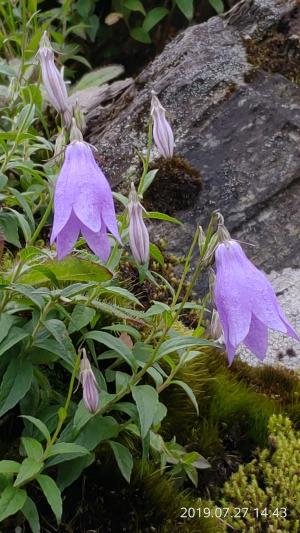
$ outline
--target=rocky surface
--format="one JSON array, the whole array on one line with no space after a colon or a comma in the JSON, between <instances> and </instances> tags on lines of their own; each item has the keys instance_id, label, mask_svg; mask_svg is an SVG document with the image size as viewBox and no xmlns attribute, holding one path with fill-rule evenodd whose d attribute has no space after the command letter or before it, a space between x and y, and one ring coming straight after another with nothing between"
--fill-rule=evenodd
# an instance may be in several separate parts
<instances>
[{"instance_id":1,"label":"rocky surface","mask_svg":"<svg viewBox=\"0 0 300 533\"><path fill-rule=\"evenodd\" d=\"M283 281L289 276L299 285L299 271L289 269L300 265L300 87L296 82L300 81L299 44L300 11L295 1L277 2L273 0L246 0L241 2L223 18L216 17L203 24L190 27L179 35L164 50L139 76L120 98L102 112L97 107L88 114L88 140L98 148L101 162L113 186L126 190L128 176L138 176L139 166L136 150L145 151L151 90L155 90L167 110L175 133L176 153L187 160L202 176L203 186L198 196L189 207L175 210L174 215L184 222L183 227L157 223L152 235L167 237L169 249L180 255L186 251L197 224L206 225L212 210L219 209L224 215L226 224L234 236L255 246L247 246L247 252L257 265L267 272L283 270ZM174 177L170 171L169 182L165 180L162 200L168 207ZM286 303L299 311L299 291ZM158 155L153 151L153 160Z\"/></svg>"}]
</instances>

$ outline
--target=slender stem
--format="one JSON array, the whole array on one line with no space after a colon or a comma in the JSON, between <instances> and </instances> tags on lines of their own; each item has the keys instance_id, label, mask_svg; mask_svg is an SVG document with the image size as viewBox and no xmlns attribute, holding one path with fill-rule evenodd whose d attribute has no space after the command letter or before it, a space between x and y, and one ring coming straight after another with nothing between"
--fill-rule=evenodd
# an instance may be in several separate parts
<instances>
[{"instance_id":1,"label":"slender stem","mask_svg":"<svg viewBox=\"0 0 300 533\"><path fill-rule=\"evenodd\" d=\"M64 407L60 409L58 414L59 418L55 431L49 442L48 442L43 455L43 462L49 455L50 451L52 447L55 443L57 439L65 420L67 417L68 409L70 404L76 377L78 371L80 366L80 353L78 353L74 366L69 386L67 398Z\"/></svg>"},{"instance_id":2,"label":"slender stem","mask_svg":"<svg viewBox=\"0 0 300 533\"><path fill-rule=\"evenodd\" d=\"M150 159L152 143L152 130L153 126L151 118L149 121L148 130L147 148L146 157L143 161L143 172L141 177L140 180L138 188L138 194L142 194L143 190L144 181L147 173L148 171Z\"/></svg>"},{"instance_id":3,"label":"slender stem","mask_svg":"<svg viewBox=\"0 0 300 533\"><path fill-rule=\"evenodd\" d=\"M45 225L52 209L53 203L53 199L54 198L50 197L49 202L45 211L37 227L28 244L32 246L38 237L42 229Z\"/></svg>"},{"instance_id":4,"label":"slender stem","mask_svg":"<svg viewBox=\"0 0 300 533\"><path fill-rule=\"evenodd\" d=\"M50 299L42 310L40 316L36 325L29 339L25 348L25 353L31 347L35 337L39 329L42 324L43 319L47 316L48 311L52 304L52 300Z\"/></svg>"},{"instance_id":5,"label":"slender stem","mask_svg":"<svg viewBox=\"0 0 300 533\"><path fill-rule=\"evenodd\" d=\"M197 228L191 245L188 254L187 254L183 272L180 281L177 291L173 298L172 305L175 306L181 293L184 282L188 273L190 267L190 263L193 252L198 240L199 236L199 228Z\"/></svg>"},{"instance_id":6,"label":"slender stem","mask_svg":"<svg viewBox=\"0 0 300 533\"><path fill-rule=\"evenodd\" d=\"M10 283L14 283L23 265L23 261L19 261L16 266L14 271L13 271ZM2 312L10 299L10 294L11 296L12 292L6 291L3 296L2 301L0 305L0 312Z\"/></svg>"}]
</instances>

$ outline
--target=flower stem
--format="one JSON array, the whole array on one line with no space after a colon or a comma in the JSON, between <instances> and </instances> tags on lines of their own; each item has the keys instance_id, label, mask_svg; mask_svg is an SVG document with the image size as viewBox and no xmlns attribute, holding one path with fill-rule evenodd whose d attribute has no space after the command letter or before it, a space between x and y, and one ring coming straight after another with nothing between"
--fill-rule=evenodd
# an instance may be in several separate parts
<instances>
[{"instance_id":1,"label":"flower stem","mask_svg":"<svg viewBox=\"0 0 300 533\"><path fill-rule=\"evenodd\" d=\"M28 244L32 246L38 237L42 229L46 223L50 214L53 204L53 199L54 198L50 197L49 202L45 211L37 227Z\"/></svg>"},{"instance_id":2,"label":"flower stem","mask_svg":"<svg viewBox=\"0 0 300 533\"><path fill-rule=\"evenodd\" d=\"M49 455L50 451L52 447L55 443L57 439L65 420L67 417L68 409L70 404L74 386L74 384L80 365L80 352L79 352L76 359L73 370L69 386L67 398L64 406L58 410L58 421L57 426L51 439L47 444L44 453L43 458L43 462Z\"/></svg>"}]
</instances>

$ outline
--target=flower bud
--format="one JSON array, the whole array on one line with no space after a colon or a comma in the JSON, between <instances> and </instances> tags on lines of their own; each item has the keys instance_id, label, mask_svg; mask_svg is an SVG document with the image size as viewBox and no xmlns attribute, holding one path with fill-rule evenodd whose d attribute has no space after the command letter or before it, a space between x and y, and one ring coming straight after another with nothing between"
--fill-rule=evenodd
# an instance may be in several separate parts
<instances>
[{"instance_id":1,"label":"flower bud","mask_svg":"<svg viewBox=\"0 0 300 533\"><path fill-rule=\"evenodd\" d=\"M75 118L72 118L72 123L70 133L70 142L77 141L81 142L82 140L83 142L83 137L81 132L77 125Z\"/></svg>"},{"instance_id":2,"label":"flower bud","mask_svg":"<svg viewBox=\"0 0 300 533\"><path fill-rule=\"evenodd\" d=\"M131 190L129 196L128 208L129 216L129 243L134 259L141 264L145 264L149 259L149 236L147 228L143 220L142 214L143 208L138 198L133 182L131 184Z\"/></svg>"},{"instance_id":3,"label":"flower bud","mask_svg":"<svg viewBox=\"0 0 300 533\"><path fill-rule=\"evenodd\" d=\"M54 153L53 158L52 158L56 165L62 166L62 165L64 161L64 153L66 146L66 136L64 128L62 128L62 129L57 136L55 142Z\"/></svg>"},{"instance_id":4,"label":"flower bud","mask_svg":"<svg viewBox=\"0 0 300 533\"><path fill-rule=\"evenodd\" d=\"M64 122L67 127L70 127L72 115L71 112L71 108L68 97L65 83L61 74L57 68L54 61L54 53L46 33L45 31L41 39L38 54L41 67L43 82L50 102L55 109L62 115Z\"/></svg>"},{"instance_id":5,"label":"flower bud","mask_svg":"<svg viewBox=\"0 0 300 533\"><path fill-rule=\"evenodd\" d=\"M159 152L162 157L167 158L172 158L173 154L174 146L174 138L172 129L169 123L166 118L165 114L166 114L165 110L161 104L154 91L152 91L151 111L151 115L153 120L153 138Z\"/></svg>"},{"instance_id":6,"label":"flower bud","mask_svg":"<svg viewBox=\"0 0 300 533\"><path fill-rule=\"evenodd\" d=\"M91 366L86 354L86 351L83 347L82 352L82 359L80 365L80 381L82 385L83 391L83 400L85 405L89 412L95 413L97 409L99 401L99 395L98 388L95 376L91 368Z\"/></svg>"},{"instance_id":7,"label":"flower bud","mask_svg":"<svg viewBox=\"0 0 300 533\"><path fill-rule=\"evenodd\" d=\"M86 125L84 114L82 111L78 102L78 100L77 99L75 105L73 109L73 114L76 121L76 123L79 129L83 132L85 131Z\"/></svg>"}]
</instances>

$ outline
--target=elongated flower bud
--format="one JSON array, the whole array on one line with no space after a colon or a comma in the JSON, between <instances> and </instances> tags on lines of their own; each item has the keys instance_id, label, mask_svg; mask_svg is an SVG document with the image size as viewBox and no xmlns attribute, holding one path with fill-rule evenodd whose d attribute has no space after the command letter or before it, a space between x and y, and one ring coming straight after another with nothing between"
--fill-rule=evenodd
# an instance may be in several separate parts
<instances>
[{"instance_id":1,"label":"elongated flower bud","mask_svg":"<svg viewBox=\"0 0 300 533\"><path fill-rule=\"evenodd\" d=\"M43 82L50 102L55 109L62 115L64 122L67 127L70 127L72 115L71 114L71 108L68 97L65 83L61 74L57 68L54 61L54 53L46 33L45 31L41 39L38 54L41 67Z\"/></svg>"},{"instance_id":2,"label":"elongated flower bud","mask_svg":"<svg viewBox=\"0 0 300 533\"><path fill-rule=\"evenodd\" d=\"M80 365L80 381L82 385L83 391L83 400L85 405L89 412L95 413L97 409L99 401L99 393L97 383L89 361L87 357L85 349L82 349L83 356Z\"/></svg>"},{"instance_id":3,"label":"elongated flower bud","mask_svg":"<svg viewBox=\"0 0 300 533\"><path fill-rule=\"evenodd\" d=\"M145 264L149 259L149 234L146 226L143 220L142 214L143 208L139 200L133 183L132 182L129 197L128 209L129 213L129 243L134 259L141 264Z\"/></svg>"},{"instance_id":4,"label":"elongated flower bud","mask_svg":"<svg viewBox=\"0 0 300 533\"><path fill-rule=\"evenodd\" d=\"M161 104L158 98L152 90L151 114L153 121L153 138L159 152L162 157L167 158L172 158L173 154L174 146L174 138L172 128L167 120L165 115L166 113L164 108Z\"/></svg>"},{"instance_id":5,"label":"elongated flower bud","mask_svg":"<svg viewBox=\"0 0 300 533\"><path fill-rule=\"evenodd\" d=\"M62 165L64 161L64 154L66 146L66 134L64 128L62 128L62 129L58 134L55 141L54 153L53 158L53 162L57 165L62 166Z\"/></svg>"}]
</instances>

